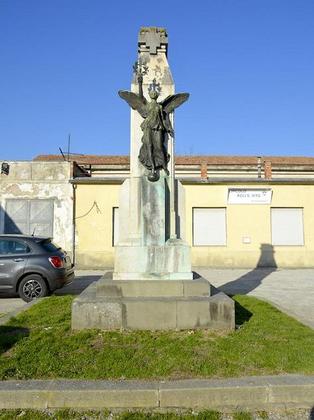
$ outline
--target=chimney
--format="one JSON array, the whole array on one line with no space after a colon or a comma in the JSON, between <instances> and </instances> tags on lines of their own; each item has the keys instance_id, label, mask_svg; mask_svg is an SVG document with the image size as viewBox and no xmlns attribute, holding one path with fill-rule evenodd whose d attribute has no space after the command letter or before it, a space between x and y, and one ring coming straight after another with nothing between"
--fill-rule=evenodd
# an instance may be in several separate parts
<instances>
[{"instance_id":1,"label":"chimney","mask_svg":"<svg viewBox=\"0 0 314 420\"><path fill-rule=\"evenodd\" d=\"M272 179L272 170L271 161L269 160L265 160L264 163L264 175L265 179Z\"/></svg>"},{"instance_id":2,"label":"chimney","mask_svg":"<svg viewBox=\"0 0 314 420\"><path fill-rule=\"evenodd\" d=\"M257 159L257 166L258 174L258 178L261 178L262 166L262 160L260 156L258 156Z\"/></svg>"},{"instance_id":3,"label":"chimney","mask_svg":"<svg viewBox=\"0 0 314 420\"><path fill-rule=\"evenodd\" d=\"M207 181L208 177L207 170L207 163L208 162L204 161L202 162L201 163L201 180L203 181Z\"/></svg>"}]
</instances>

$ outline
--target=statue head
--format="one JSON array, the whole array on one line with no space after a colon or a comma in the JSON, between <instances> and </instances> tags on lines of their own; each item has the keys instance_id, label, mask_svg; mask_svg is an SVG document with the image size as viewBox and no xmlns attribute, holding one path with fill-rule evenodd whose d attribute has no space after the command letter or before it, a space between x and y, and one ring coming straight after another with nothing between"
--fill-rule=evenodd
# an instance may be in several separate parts
<instances>
[{"instance_id":1,"label":"statue head","mask_svg":"<svg viewBox=\"0 0 314 420\"><path fill-rule=\"evenodd\" d=\"M157 99L159 95L159 92L155 90L150 90L149 93L149 97L154 100L158 100Z\"/></svg>"},{"instance_id":2,"label":"statue head","mask_svg":"<svg viewBox=\"0 0 314 420\"><path fill-rule=\"evenodd\" d=\"M148 91L149 95L152 100L157 100L158 97L161 91L161 87L159 82L158 84L154 78L152 82L148 87Z\"/></svg>"}]
</instances>

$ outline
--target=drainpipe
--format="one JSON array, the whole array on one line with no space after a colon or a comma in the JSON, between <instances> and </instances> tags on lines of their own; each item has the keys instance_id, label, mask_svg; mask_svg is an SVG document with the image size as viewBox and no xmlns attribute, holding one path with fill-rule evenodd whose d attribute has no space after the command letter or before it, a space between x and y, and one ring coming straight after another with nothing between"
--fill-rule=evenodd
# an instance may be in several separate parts
<instances>
[{"instance_id":1,"label":"drainpipe","mask_svg":"<svg viewBox=\"0 0 314 420\"><path fill-rule=\"evenodd\" d=\"M76 261L76 254L75 256L76 250L76 245L75 247L76 241L76 190L77 186L76 184L72 184L73 192L73 197L72 222L72 261L74 265Z\"/></svg>"}]
</instances>

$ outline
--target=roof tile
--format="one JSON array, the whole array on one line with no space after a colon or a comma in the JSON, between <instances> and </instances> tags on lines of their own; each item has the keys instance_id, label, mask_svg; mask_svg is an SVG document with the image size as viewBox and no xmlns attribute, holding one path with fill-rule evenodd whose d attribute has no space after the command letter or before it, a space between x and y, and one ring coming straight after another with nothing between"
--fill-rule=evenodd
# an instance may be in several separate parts
<instances>
[{"instance_id":1,"label":"roof tile","mask_svg":"<svg viewBox=\"0 0 314 420\"><path fill-rule=\"evenodd\" d=\"M177 165L199 165L203 164L214 165L257 165L258 161L258 157L254 156L218 156L200 155L196 156L188 155L175 156L175 161ZM68 160L77 162L78 164L95 165L129 165L129 155L70 155ZM295 157L291 156L260 156L262 164L266 160L276 165L314 165L314 157L305 157L299 156ZM59 161L65 159L60 155L38 155L32 160L37 161Z\"/></svg>"}]
</instances>

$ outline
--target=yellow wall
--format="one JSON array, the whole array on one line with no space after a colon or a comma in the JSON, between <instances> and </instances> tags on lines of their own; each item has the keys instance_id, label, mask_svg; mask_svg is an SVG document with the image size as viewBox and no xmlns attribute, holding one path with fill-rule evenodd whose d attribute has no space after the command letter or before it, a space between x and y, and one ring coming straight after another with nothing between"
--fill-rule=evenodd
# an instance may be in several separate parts
<instances>
[{"instance_id":1,"label":"yellow wall","mask_svg":"<svg viewBox=\"0 0 314 420\"><path fill-rule=\"evenodd\" d=\"M192 265L197 266L234 267L256 267L261 261L261 246L269 250L263 256L261 265L265 265L265 260L273 259L278 267L314 267L314 186L308 185L246 185L218 185L185 185L186 193L186 234L188 242L192 245L192 207L226 207L227 237L227 246L192 246ZM303 207L304 246L271 246L271 207ZM228 188L245 188L252 189L260 187L271 188L273 193L271 205L227 204ZM251 237L251 243L243 243L242 237Z\"/></svg>"},{"instance_id":2,"label":"yellow wall","mask_svg":"<svg viewBox=\"0 0 314 420\"><path fill-rule=\"evenodd\" d=\"M268 261L274 260L278 267L314 267L314 185L249 185L230 184L226 185L190 184L184 185L186 193L186 239L192 245L192 207L225 207L227 223L227 246L192 246L192 265L197 266L228 267L255 267L259 262L263 264ZM92 268L113 267L114 248L112 246L112 213L113 207L118 207L119 185L115 184L78 184L76 192L76 259L78 267ZM303 207L304 246L271 246L271 222L270 217L271 207ZM236 205L227 204L228 188L251 188L271 188L273 192L271 205L252 205L248 204ZM251 243L243 244L243 237L251 237ZM93 205L95 200L100 210L100 214L95 207L86 215ZM266 250L261 261L261 244Z\"/></svg>"},{"instance_id":3,"label":"yellow wall","mask_svg":"<svg viewBox=\"0 0 314 420\"><path fill-rule=\"evenodd\" d=\"M119 207L118 198L120 185L106 184L78 184L76 190L76 266L79 268L100 268L113 266L114 250L112 246L112 233L113 207ZM98 207L98 210L95 204L93 208L94 201Z\"/></svg>"}]
</instances>

